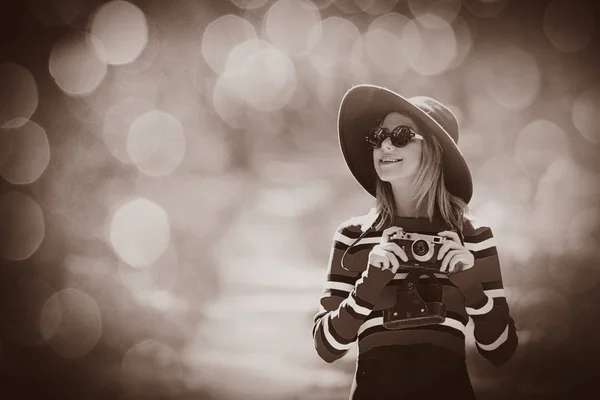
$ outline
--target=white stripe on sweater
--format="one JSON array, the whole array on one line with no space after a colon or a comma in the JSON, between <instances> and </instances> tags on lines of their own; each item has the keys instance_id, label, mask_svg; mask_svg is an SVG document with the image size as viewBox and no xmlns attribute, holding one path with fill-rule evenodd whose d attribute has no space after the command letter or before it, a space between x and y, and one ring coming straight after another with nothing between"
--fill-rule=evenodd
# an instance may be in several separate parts
<instances>
[{"instance_id":1,"label":"white stripe on sweater","mask_svg":"<svg viewBox=\"0 0 600 400\"><path fill-rule=\"evenodd\" d=\"M366 237L361 239L355 244L356 238L351 238L344 235L337 231L334 235L334 240L349 246L351 245L372 244L379 244L381 239L380 236L372 237Z\"/></svg>"},{"instance_id":2,"label":"white stripe on sweater","mask_svg":"<svg viewBox=\"0 0 600 400\"><path fill-rule=\"evenodd\" d=\"M503 289L493 289L489 290L484 290L484 292L488 297L495 298L505 297L505 290Z\"/></svg>"},{"instance_id":3,"label":"white stripe on sweater","mask_svg":"<svg viewBox=\"0 0 600 400\"><path fill-rule=\"evenodd\" d=\"M496 246L495 239L496 238L492 237L490 238L478 243L465 242L465 247L471 251L479 251L490 248Z\"/></svg>"},{"instance_id":4,"label":"white stripe on sweater","mask_svg":"<svg viewBox=\"0 0 600 400\"><path fill-rule=\"evenodd\" d=\"M329 289L340 290L349 293L354 289L354 285L346 283L333 281L327 281L325 285L325 289Z\"/></svg>"},{"instance_id":5,"label":"white stripe on sweater","mask_svg":"<svg viewBox=\"0 0 600 400\"><path fill-rule=\"evenodd\" d=\"M350 295L347 299L343 301L347 306L351 308L357 313L362 315L367 316L371 313L371 309L358 305L355 300L354 296Z\"/></svg>"},{"instance_id":6,"label":"white stripe on sweater","mask_svg":"<svg viewBox=\"0 0 600 400\"><path fill-rule=\"evenodd\" d=\"M383 317L377 317L367 321L361 325L358 331L358 335L362 334L366 330L370 328L379 326L383 326ZM464 334L465 334L466 330L466 326L459 321L451 318L446 317L445 321L438 325L446 326L457 330Z\"/></svg>"},{"instance_id":7,"label":"white stripe on sweater","mask_svg":"<svg viewBox=\"0 0 600 400\"><path fill-rule=\"evenodd\" d=\"M507 325L505 329L499 337L493 343L485 345L478 342L476 342L478 346L482 349L486 351L492 351L496 349L501 346L501 345L507 341L509 332L509 326Z\"/></svg>"},{"instance_id":8,"label":"white stripe on sweater","mask_svg":"<svg viewBox=\"0 0 600 400\"><path fill-rule=\"evenodd\" d=\"M326 339L333 348L340 351L347 351L352 347L352 343L346 344L342 344L337 341L333 336L330 331L329 322L329 314L322 317L321 321L323 325L323 329Z\"/></svg>"},{"instance_id":9,"label":"white stripe on sweater","mask_svg":"<svg viewBox=\"0 0 600 400\"><path fill-rule=\"evenodd\" d=\"M467 314L471 316L478 315L483 315L489 313L493 308L494 303L492 297L486 296L487 297L487 301L485 305L478 309L467 307L466 308Z\"/></svg>"}]
</instances>

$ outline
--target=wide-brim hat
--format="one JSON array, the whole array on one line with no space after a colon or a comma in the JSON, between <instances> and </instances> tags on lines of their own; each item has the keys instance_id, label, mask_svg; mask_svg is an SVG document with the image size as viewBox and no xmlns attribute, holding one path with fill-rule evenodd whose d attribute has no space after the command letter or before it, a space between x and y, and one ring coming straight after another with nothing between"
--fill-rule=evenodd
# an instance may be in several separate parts
<instances>
[{"instance_id":1,"label":"wide-brim hat","mask_svg":"<svg viewBox=\"0 0 600 400\"><path fill-rule=\"evenodd\" d=\"M395 111L405 115L415 121L426 141L428 135L435 136L442 148L445 185L449 192L460 198L467 203L471 200L473 187L471 174L465 159L457 145L459 136L458 121L449 108L433 98L421 96L406 98L386 88L372 85L359 85L350 89L343 97L338 114L338 136L341 149L346 162L351 172L360 185L375 198L377 174L374 167L372 151L368 146L365 138L369 131L389 113Z\"/></svg>"}]
</instances>

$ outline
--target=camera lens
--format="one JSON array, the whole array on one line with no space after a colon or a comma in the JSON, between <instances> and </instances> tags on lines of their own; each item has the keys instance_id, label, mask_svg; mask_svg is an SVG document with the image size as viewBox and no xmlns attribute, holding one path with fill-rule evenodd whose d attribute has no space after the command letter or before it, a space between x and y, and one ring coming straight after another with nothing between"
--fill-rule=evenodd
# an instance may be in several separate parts
<instances>
[{"instance_id":1,"label":"camera lens","mask_svg":"<svg viewBox=\"0 0 600 400\"><path fill-rule=\"evenodd\" d=\"M417 240L413 245L413 251L415 255L421 256L421 257L426 255L429 251L429 244L424 240Z\"/></svg>"}]
</instances>

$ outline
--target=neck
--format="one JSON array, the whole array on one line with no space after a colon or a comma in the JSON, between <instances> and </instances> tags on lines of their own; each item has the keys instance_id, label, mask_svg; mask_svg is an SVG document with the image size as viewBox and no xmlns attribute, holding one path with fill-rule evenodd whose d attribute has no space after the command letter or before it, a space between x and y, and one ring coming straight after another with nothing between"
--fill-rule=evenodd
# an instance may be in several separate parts
<instances>
[{"instance_id":1,"label":"neck","mask_svg":"<svg viewBox=\"0 0 600 400\"><path fill-rule=\"evenodd\" d=\"M393 183L392 187L396 208L396 213L398 216L409 217L422 217L426 216L422 209L417 209L417 201L413 197L413 188L411 184L399 185L394 185Z\"/></svg>"}]
</instances>

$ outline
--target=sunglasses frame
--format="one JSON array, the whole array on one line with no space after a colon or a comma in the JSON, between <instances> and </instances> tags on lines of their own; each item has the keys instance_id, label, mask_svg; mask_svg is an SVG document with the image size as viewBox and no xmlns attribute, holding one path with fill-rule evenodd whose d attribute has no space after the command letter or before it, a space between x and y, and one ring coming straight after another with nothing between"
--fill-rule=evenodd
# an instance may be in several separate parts
<instances>
[{"instance_id":1,"label":"sunglasses frame","mask_svg":"<svg viewBox=\"0 0 600 400\"><path fill-rule=\"evenodd\" d=\"M404 125L397 125L391 132L385 128L384 128L379 125L370 130L365 138L367 142L372 150L380 148L384 140L389 137L392 143L396 147L401 148L406 146L414 139L424 140L423 136L415 132L411 127ZM378 140L378 144L374 144L371 140L375 137L382 140ZM399 138L402 138L403 142L398 142Z\"/></svg>"}]
</instances>

